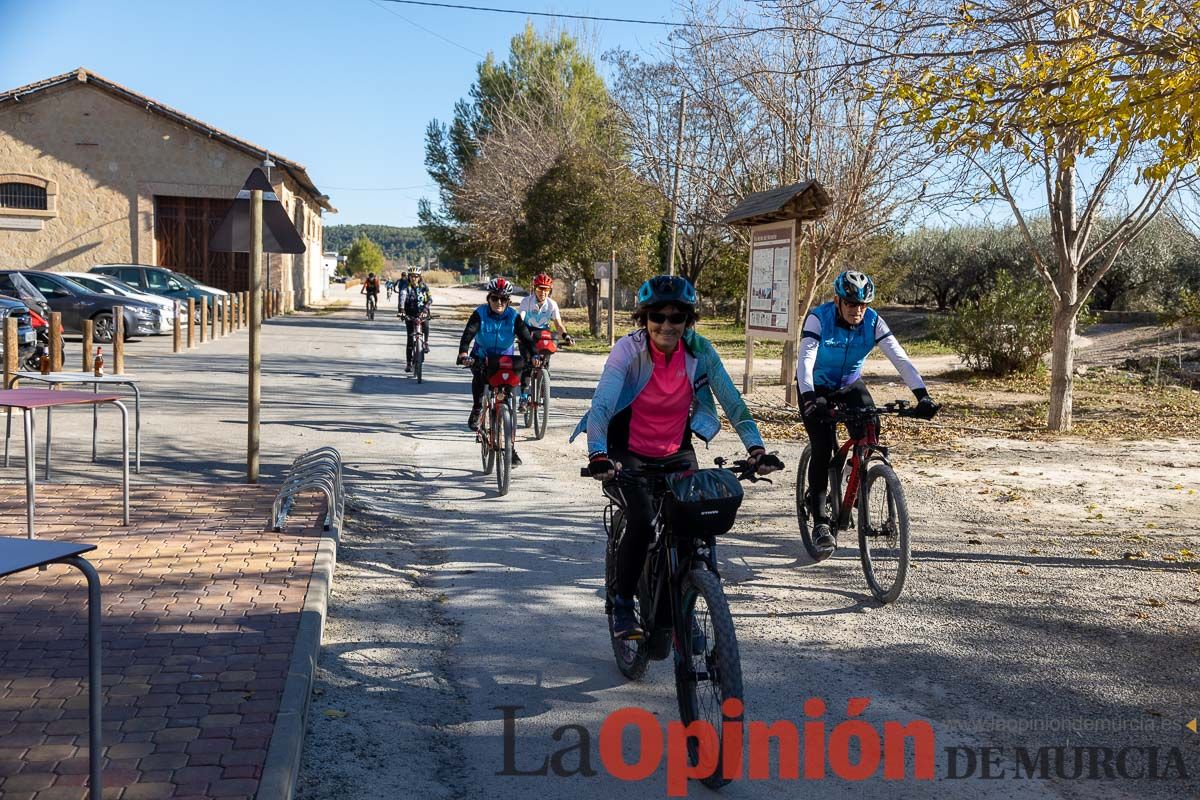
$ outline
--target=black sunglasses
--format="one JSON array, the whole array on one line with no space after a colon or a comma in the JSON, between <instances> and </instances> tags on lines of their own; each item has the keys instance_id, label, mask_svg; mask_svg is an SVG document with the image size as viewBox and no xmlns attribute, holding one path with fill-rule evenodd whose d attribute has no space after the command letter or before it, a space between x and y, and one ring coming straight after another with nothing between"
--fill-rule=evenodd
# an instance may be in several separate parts
<instances>
[{"instance_id":1,"label":"black sunglasses","mask_svg":"<svg viewBox=\"0 0 1200 800\"><path fill-rule=\"evenodd\" d=\"M677 312L669 314L659 311L649 311L647 314L648 319L656 324L662 324L669 321L673 325L680 325L685 323L689 315L685 312Z\"/></svg>"},{"instance_id":2,"label":"black sunglasses","mask_svg":"<svg viewBox=\"0 0 1200 800\"><path fill-rule=\"evenodd\" d=\"M494 301L500 302L506 304L510 302L510 298L496 295L489 295L487 298L489 302Z\"/></svg>"}]
</instances>

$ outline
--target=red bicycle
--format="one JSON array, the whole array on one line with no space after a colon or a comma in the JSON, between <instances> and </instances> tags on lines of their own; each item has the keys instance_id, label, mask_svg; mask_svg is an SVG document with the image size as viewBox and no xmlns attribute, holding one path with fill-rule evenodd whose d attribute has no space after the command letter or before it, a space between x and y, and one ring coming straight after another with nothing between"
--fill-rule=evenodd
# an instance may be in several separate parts
<instances>
[{"instance_id":1,"label":"red bicycle","mask_svg":"<svg viewBox=\"0 0 1200 800\"><path fill-rule=\"evenodd\" d=\"M515 402L514 389L519 388L522 365L519 357L489 355L481 366L487 383L483 399L483 406L475 438L481 447L481 457L484 474L490 473L495 466L499 495L504 496L508 492L511 470L515 430ZM465 367L473 368L476 359L466 358L462 362Z\"/></svg>"},{"instance_id":2,"label":"red bicycle","mask_svg":"<svg viewBox=\"0 0 1200 800\"><path fill-rule=\"evenodd\" d=\"M827 514L836 531L848 530L854 522L853 511L857 510L857 528L860 558L867 582L876 600L885 604L895 601L902 592L911 558L909 517L902 485L888 458L888 447L878 440L878 416L889 414L912 418L926 418L903 400L876 407L850 408L839 406L833 410L832 422L860 428L863 436L850 438L840 446L830 466ZM808 475L812 447L808 444L799 461L795 497L797 518L804 546L810 557L817 560L818 552L812 534L807 503Z\"/></svg>"},{"instance_id":3,"label":"red bicycle","mask_svg":"<svg viewBox=\"0 0 1200 800\"><path fill-rule=\"evenodd\" d=\"M550 355L557 352L558 345L554 333L548 329L542 328L531 329L534 339L534 352L540 359L540 364L536 359L530 369L529 393L524 412L524 424L526 428L533 427L534 439L539 440L543 438L547 429L550 400L550 377L548 369ZM571 342L570 337L564 337L564 346L569 346Z\"/></svg>"}]
</instances>

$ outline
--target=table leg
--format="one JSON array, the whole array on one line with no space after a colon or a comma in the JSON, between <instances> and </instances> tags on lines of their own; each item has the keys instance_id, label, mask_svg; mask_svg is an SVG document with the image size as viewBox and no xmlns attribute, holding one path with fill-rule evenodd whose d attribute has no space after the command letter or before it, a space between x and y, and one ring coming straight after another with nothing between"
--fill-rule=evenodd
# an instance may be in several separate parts
<instances>
[{"instance_id":1,"label":"table leg","mask_svg":"<svg viewBox=\"0 0 1200 800\"><path fill-rule=\"evenodd\" d=\"M123 525L128 526L130 522L130 510L129 491L130 469L128 430L128 411L124 404L119 401L113 401L113 405L119 409L122 415L122 467L123 489Z\"/></svg>"},{"instance_id":2,"label":"table leg","mask_svg":"<svg viewBox=\"0 0 1200 800\"><path fill-rule=\"evenodd\" d=\"M47 418L46 445L45 479L48 483L51 478L52 440L52 407L46 407Z\"/></svg>"},{"instance_id":3,"label":"table leg","mask_svg":"<svg viewBox=\"0 0 1200 800\"><path fill-rule=\"evenodd\" d=\"M135 472L141 475L141 467L140 458L141 454L140 395L140 389L136 383L131 383L130 386L134 392L135 402Z\"/></svg>"},{"instance_id":4,"label":"table leg","mask_svg":"<svg viewBox=\"0 0 1200 800\"><path fill-rule=\"evenodd\" d=\"M36 471L34 463L35 450L33 409L22 409L25 444L26 475L27 513L27 538L34 539L34 519L36 488Z\"/></svg>"},{"instance_id":5,"label":"table leg","mask_svg":"<svg viewBox=\"0 0 1200 800\"><path fill-rule=\"evenodd\" d=\"M5 444L4 466L7 468L10 464L9 455L9 448L12 426L12 407L7 407L7 420Z\"/></svg>"},{"instance_id":6,"label":"table leg","mask_svg":"<svg viewBox=\"0 0 1200 800\"><path fill-rule=\"evenodd\" d=\"M97 442L98 420L98 405L93 403L93 426L92 449L92 462L95 463L97 459ZM93 383L94 394L98 394L98 383Z\"/></svg>"},{"instance_id":7,"label":"table leg","mask_svg":"<svg viewBox=\"0 0 1200 800\"><path fill-rule=\"evenodd\" d=\"M101 768L103 751L102 736L102 687L101 648L101 590L99 577L92 565L82 557L71 557L63 560L81 571L86 577L88 588L88 649L89 671L89 736L88 740L89 776L89 799L102 800L102 781Z\"/></svg>"}]
</instances>

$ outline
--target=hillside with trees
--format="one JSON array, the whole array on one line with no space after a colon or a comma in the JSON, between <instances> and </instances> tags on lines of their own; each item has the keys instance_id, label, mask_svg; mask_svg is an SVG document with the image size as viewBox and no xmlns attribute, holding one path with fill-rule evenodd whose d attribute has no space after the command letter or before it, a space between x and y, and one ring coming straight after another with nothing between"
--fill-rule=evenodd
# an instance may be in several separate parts
<instances>
[{"instance_id":1,"label":"hillside with trees","mask_svg":"<svg viewBox=\"0 0 1200 800\"><path fill-rule=\"evenodd\" d=\"M325 250L342 253L353 244L357 238L366 237L379 246L385 258L406 263L415 263L420 261L427 252L432 256L436 256L435 248L429 244L418 228L368 224L357 225L331 225L324 228Z\"/></svg>"}]
</instances>

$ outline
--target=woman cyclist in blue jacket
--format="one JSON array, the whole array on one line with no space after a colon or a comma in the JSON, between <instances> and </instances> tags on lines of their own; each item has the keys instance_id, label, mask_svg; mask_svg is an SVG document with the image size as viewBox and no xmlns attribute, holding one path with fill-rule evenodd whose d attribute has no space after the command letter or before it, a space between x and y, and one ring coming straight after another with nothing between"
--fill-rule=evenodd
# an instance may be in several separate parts
<instances>
[{"instance_id":1,"label":"woman cyclist in blue jacket","mask_svg":"<svg viewBox=\"0 0 1200 800\"><path fill-rule=\"evenodd\" d=\"M916 414L929 419L939 408L932 400L918 371L883 319L867 305L876 297L873 280L861 271L847 270L838 275L834 283L835 299L811 309L805 320L796 369L796 379L800 393L802 420L812 446L807 478L809 490L807 499L819 561L834 553L836 545L827 512L828 472L837 444L830 406L837 403L852 408L872 407L874 402L861 376L865 358L878 345L918 400ZM863 432L852 428L851 435L857 437Z\"/></svg>"}]
</instances>

